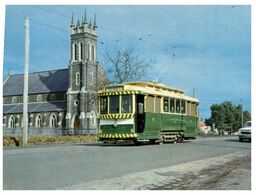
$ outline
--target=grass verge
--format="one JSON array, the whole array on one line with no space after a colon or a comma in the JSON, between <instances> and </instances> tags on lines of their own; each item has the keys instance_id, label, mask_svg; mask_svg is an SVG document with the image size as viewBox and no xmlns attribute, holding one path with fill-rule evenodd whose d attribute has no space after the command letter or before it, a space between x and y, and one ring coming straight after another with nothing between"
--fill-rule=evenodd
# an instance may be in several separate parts
<instances>
[{"instance_id":1,"label":"grass verge","mask_svg":"<svg viewBox=\"0 0 256 195\"><path fill-rule=\"evenodd\" d=\"M66 144L85 143L93 143L97 142L98 138L97 135L75 135L71 136L29 136L28 139L28 145L32 145L57 144ZM19 146L21 145L22 137L18 136L4 136L3 139L3 146L12 146L14 147Z\"/></svg>"}]
</instances>

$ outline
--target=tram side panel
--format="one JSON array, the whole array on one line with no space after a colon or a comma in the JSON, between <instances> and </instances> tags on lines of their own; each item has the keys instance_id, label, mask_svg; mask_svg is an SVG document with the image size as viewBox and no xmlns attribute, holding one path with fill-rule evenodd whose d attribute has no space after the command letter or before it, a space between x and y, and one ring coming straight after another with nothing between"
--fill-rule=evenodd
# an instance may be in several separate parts
<instances>
[{"instance_id":1,"label":"tram side panel","mask_svg":"<svg viewBox=\"0 0 256 195\"><path fill-rule=\"evenodd\" d=\"M187 120L186 121L186 130L184 136L184 138L190 139L189 138L195 139L197 135L197 129L198 117L194 116L186 116Z\"/></svg>"},{"instance_id":2,"label":"tram side panel","mask_svg":"<svg viewBox=\"0 0 256 195\"><path fill-rule=\"evenodd\" d=\"M151 140L149 139L159 139L160 135L161 127L161 115L160 113L156 113L146 112L145 115L145 119L146 123L145 124L145 129L144 131L145 139Z\"/></svg>"},{"instance_id":3,"label":"tram side panel","mask_svg":"<svg viewBox=\"0 0 256 195\"><path fill-rule=\"evenodd\" d=\"M185 118L180 115L172 114L161 114L161 131L164 132L184 132L186 129L186 122Z\"/></svg>"}]
</instances>

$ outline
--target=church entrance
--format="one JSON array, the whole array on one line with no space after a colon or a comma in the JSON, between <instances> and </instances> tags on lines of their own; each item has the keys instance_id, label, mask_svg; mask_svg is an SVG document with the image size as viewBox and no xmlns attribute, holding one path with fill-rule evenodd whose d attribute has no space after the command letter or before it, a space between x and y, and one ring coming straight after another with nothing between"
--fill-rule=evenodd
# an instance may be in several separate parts
<instances>
[{"instance_id":1,"label":"church entrance","mask_svg":"<svg viewBox=\"0 0 256 195\"><path fill-rule=\"evenodd\" d=\"M75 116L74 125L74 130L80 130L80 119L78 115Z\"/></svg>"}]
</instances>

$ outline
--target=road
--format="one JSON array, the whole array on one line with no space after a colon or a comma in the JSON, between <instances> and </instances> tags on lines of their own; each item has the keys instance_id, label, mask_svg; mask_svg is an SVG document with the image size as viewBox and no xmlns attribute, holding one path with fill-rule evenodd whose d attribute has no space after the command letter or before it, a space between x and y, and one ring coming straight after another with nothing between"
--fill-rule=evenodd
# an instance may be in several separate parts
<instances>
[{"instance_id":1,"label":"road","mask_svg":"<svg viewBox=\"0 0 256 195\"><path fill-rule=\"evenodd\" d=\"M76 189L157 189L164 183L163 179L167 179L166 174L169 173L168 180L174 179L176 181L183 180L184 175L197 173L200 179L200 171L213 167L230 164L228 162L233 162L238 158L243 158L250 156L251 150L251 143L239 143L237 137L215 137L211 138L199 138L195 140L177 144L147 145L138 146L126 145L83 144L77 145L66 145L12 149L3 149L3 190L33 190ZM212 175L209 172L208 177ZM166 183L163 189L166 189ZM174 178L175 173L177 177Z\"/></svg>"}]
</instances>

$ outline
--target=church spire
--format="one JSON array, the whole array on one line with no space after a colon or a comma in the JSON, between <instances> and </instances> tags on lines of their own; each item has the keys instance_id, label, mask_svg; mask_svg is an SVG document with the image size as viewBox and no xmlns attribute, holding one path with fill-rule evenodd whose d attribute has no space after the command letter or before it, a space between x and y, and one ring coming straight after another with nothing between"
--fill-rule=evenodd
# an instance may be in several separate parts
<instances>
[{"instance_id":1,"label":"church spire","mask_svg":"<svg viewBox=\"0 0 256 195\"><path fill-rule=\"evenodd\" d=\"M96 21L96 14L94 14L94 22L93 29L96 29L97 28Z\"/></svg>"},{"instance_id":2,"label":"church spire","mask_svg":"<svg viewBox=\"0 0 256 195\"><path fill-rule=\"evenodd\" d=\"M91 20L90 18L89 26L87 27L91 28L92 26Z\"/></svg>"},{"instance_id":3,"label":"church spire","mask_svg":"<svg viewBox=\"0 0 256 195\"><path fill-rule=\"evenodd\" d=\"M77 28L80 27L80 20L78 18L77 27Z\"/></svg>"},{"instance_id":4,"label":"church spire","mask_svg":"<svg viewBox=\"0 0 256 195\"><path fill-rule=\"evenodd\" d=\"M73 12L72 14L71 21L71 25L69 26L74 27L74 21Z\"/></svg>"},{"instance_id":5,"label":"church spire","mask_svg":"<svg viewBox=\"0 0 256 195\"><path fill-rule=\"evenodd\" d=\"M87 18L86 14L86 10L85 8L84 16L84 20L83 24L87 24Z\"/></svg>"}]
</instances>

